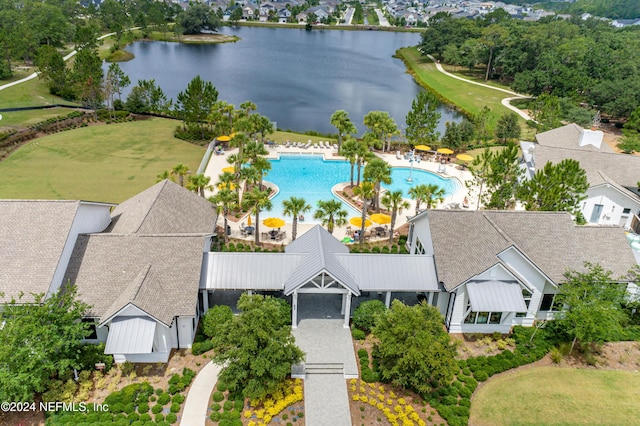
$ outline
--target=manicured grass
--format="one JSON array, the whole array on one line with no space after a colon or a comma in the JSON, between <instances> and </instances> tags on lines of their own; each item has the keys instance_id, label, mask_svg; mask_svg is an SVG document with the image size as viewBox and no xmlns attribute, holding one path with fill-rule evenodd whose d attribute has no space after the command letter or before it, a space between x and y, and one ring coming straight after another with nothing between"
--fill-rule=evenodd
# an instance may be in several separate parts
<instances>
[{"instance_id":1,"label":"manicured grass","mask_svg":"<svg viewBox=\"0 0 640 426\"><path fill-rule=\"evenodd\" d=\"M156 119L118 124L93 126L62 132L35 140L20 148L0 163L0 198L41 199L80 199L110 202L120 202L154 184L158 174L173 167L179 163L185 164L194 172L198 167L206 149L174 138L173 131L178 122L172 120Z\"/></svg>"},{"instance_id":2,"label":"manicured grass","mask_svg":"<svg viewBox=\"0 0 640 426\"><path fill-rule=\"evenodd\" d=\"M640 424L640 405L637 401L640 397L640 375L636 372L579 369L548 367L534 367L491 379L477 393L472 402L470 424L482 426L495 425L567 425L572 424L625 425Z\"/></svg>"},{"instance_id":3,"label":"manicured grass","mask_svg":"<svg viewBox=\"0 0 640 426\"><path fill-rule=\"evenodd\" d=\"M464 82L450 77L438 71L434 63L428 58L421 55L414 46L400 49L398 53L415 76L419 83L427 86L436 92L447 102L455 105L464 112L472 114L478 114L486 104L490 109L489 127L493 129L499 117L511 111L501 104L502 99L509 96L502 92Z\"/></svg>"},{"instance_id":4,"label":"manicured grass","mask_svg":"<svg viewBox=\"0 0 640 426\"><path fill-rule=\"evenodd\" d=\"M56 104L72 104L66 101L61 98L51 95L45 81L38 78L33 79L16 85L0 91L0 108L10 108L47 105ZM3 122L6 113L3 113Z\"/></svg>"}]
</instances>

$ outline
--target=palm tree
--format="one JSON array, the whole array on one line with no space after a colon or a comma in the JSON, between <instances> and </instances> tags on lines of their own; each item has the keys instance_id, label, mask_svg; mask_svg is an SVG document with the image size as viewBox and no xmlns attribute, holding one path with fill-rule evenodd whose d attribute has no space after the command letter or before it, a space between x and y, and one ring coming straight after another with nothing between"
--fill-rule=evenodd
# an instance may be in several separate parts
<instances>
[{"instance_id":1,"label":"palm tree","mask_svg":"<svg viewBox=\"0 0 640 426\"><path fill-rule=\"evenodd\" d=\"M213 186L210 183L211 178L203 174L198 174L189 176L189 182L187 188L197 193L204 198L205 194L204 195L205 190L212 190Z\"/></svg>"},{"instance_id":2,"label":"palm tree","mask_svg":"<svg viewBox=\"0 0 640 426\"><path fill-rule=\"evenodd\" d=\"M446 194L445 190L436 184L427 184L426 187L425 201L427 206L427 209L431 209L436 203L444 201L445 195Z\"/></svg>"},{"instance_id":3,"label":"palm tree","mask_svg":"<svg viewBox=\"0 0 640 426\"><path fill-rule=\"evenodd\" d=\"M242 159L241 163L243 163L245 159L243 151L245 146L250 140L248 136L242 132L238 132L233 136L229 142L230 147L239 147L238 154L240 159Z\"/></svg>"},{"instance_id":4,"label":"palm tree","mask_svg":"<svg viewBox=\"0 0 640 426\"><path fill-rule=\"evenodd\" d=\"M272 207L272 203L269 197L269 191L263 191L259 189L254 187L251 191L247 192L244 196L243 205L255 211L255 244L258 245L259 243L259 227L260 223L259 218L260 212L263 210L270 210Z\"/></svg>"},{"instance_id":5,"label":"palm tree","mask_svg":"<svg viewBox=\"0 0 640 426\"><path fill-rule=\"evenodd\" d=\"M252 162L251 167L255 169L259 176L259 186L262 190L263 179L266 175L269 170L271 170L272 166L271 162L266 159L267 158L262 157L258 157Z\"/></svg>"},{"instance_id":6,"label":"palm tree","mask_svg":"<svg viewBox=\"0 0 640 426\"><path fill-rule=\"evenodd\" d=\"M240 179L245 181L244 191L248 191L251 184L252 185L256 185L261 178L259 171L252 166L247 167L243 167L240 171Z\"/></svg>"},{"instance_id":7,"label":"palm tree","mask_svg":"<svg viewBox=\"0 0 640 426\"><path fill-rule=\"evenodd\" d=\"M284 208L283 213L284 215L293 216L292 231L292 241L296 239L297 234L297 230L298 216L309 211L310 211L311 207L304 198L300 198L293 196L288 199L282 202Z\"/></svg>"},{"instance_id":8,"label":"palm tree","mask_svg":"<svg viewBox=\"0 0 640 426\"><path fill-rule=\"evenodd\" d=\"M237 194L233 191L229 189L225 188L217 192L214 196L209 198L209 201L213 203L217 207L218 211L222 213L224 220L224 228L223 232L225 244L228 242L227 228L228 224L228 220L227 218L229 211L237 207Z\"/></svg>"},{"instance_id":9,"label":"palm tree","mask_svg":"<svg viewBox=\"0 0 640 426\"><path fill-rule=\"evenodd\" d=\"M257 105L251 101L244 101L239 105L241 110L242 110L245 115L248 116L250 115L251 111L255 111L257 109Z\"/></svg>"},{"instance_id":10,"label":"palm tree","mask_svg":"<svg viewBox=\"0 0 640 426\"><path fill-rule=\"evenodd\" d=\"M157 178L156 182L160 182L164 180L172 180L173 182L173 177L170 171L166 170L161 173L157 175Z\"/></svg>"},{"instance_id":11,"label":"palm tree","mask_svg":"<svg viewBox=\"0 0 640 426\"><path fill-rule=\"evenodd\" d=\"M360 196L362 200L362 220L361 229L359 235L359 243L363 245L364 239L365 225L367 213L368 200L372 198L375 194L375 187L372 181L363 181L361 185L354 187L353 191L354 195Z\"/></svg>"},{"instance_id":12,"label":"palm tree","mask_svg":"<svg viewBox=\"0 0 640 426\"><path fill-rule=\"evenodd\" d=\"M330 119L330 123L337 128L338 132L338 151L340 151L342 144L342 140L344 135L349 134L356 133L357 129L351 120L347 111L343 110L336 110L332 115Z\"/></svg>"},{"instance_id":13,"label":"palm tree","mask_svg":"<svg viewBox=\"0 0 640 426\"><path fill-rule=\"evenodd\" d=\"M345 157L350 163L350 186L354 187L354 167L358 157L358 142L352 138L348 138L339 150L339 154Z\"/></svg>"},{"instance_id":14,"label":"palm tree","mask_svg":"<svg viewBox=\"0 0 640 426\"><path fill-rule=\"evenodd\" d=\"M184 187L184 176L185 176L190 173L190 172L189 168L185 165L181 163L179 163L171 170L171 174L178 177L179 182L180 186Z\"/></svg>"},{"instance_id":15,"label":"palm tree","mask_svg":"<svg viewBox=\"0 0 640 426\"><path fill-rule=\"evenodd\" d=\"M248 141L244 147L243 153L245 161L254 162L258 157L268 155L268 151L265 149L264 144L259 142L253 141Z\"/></svg>"},{"instance_id":16,"label":"palm tree","mask_svg":"<svg viewBox=\"0 0 640 426\"><path fill-rule=\"evenodd\" d=\"M408 192L411 198L416 201L415 212L416 216L418 214L421 203L426 201L427 197L428 189L426 184L422 184L411 187Z\"/></svg>"},{"instance_id":17,"label":"palm tree","mask_svg":"<svg viewBox=\"0 0 640 426\"><path fill-rule=\"evenodd\" d=\"M401 190L395 191L386 191L382 198L382 203L385 207L391 211L391 218L390 229L389 244L393 244L393 237L395 224L398 213L402 213L403 209L409 208L409 203L403 198L403 194Z\"/></svg>"},{"instance_id":18,"label":"palm tree","mask_svg":"<svg viewBox=\"0 0 640 426\"><path fill-rule=\"evenodd\" d=\"M317 209L314 215L314 219L320 219L323 226L327 226L327 231L332 234L335 226L341 226L346 224L348 212L342 208L342 203L337 200L328 200L324 201L320 200L317 205Z\"/></svg>"},{"instance_id":19,"label":"palm tree","mask_svg":"<svg viewBox=\"0 0 640 426\"><path fill-rule=\"evenodd\" d=\"M368 144L364 141L358 141L357 150L357 180L356 185L359 186L361 179L361 171L366 162L373 158L374 158L374 153L370 152Z\"/></svg>"},{"instance_id":20,"label":"palm tree","mask_svg":"<svg viewBox=\"0 0 640 426\"><path fill-rule=\"evenodd\" d=\"M239 186L237 183L237 179L235 175L231 173L226 172L218 175L218 182L217 187L222 190L225 189L231 190L235 195L236 199L236 203L239 204Z\"/></svg>"},{"instance_id":21,"label":"palm tree","mask_svg":"<svg viewBox=\"0 0 640 426\"><path fill-rule=\"evenodd\" d=\"M391 176L391 167L388 163L381 159L376 157L367 164L364 171L364 178L373 182L375 187L375 194L373 204L374 209L379 210L379 200L381 189L381 184L391 184L392 181Z\"/></svg>"}]
</instances>

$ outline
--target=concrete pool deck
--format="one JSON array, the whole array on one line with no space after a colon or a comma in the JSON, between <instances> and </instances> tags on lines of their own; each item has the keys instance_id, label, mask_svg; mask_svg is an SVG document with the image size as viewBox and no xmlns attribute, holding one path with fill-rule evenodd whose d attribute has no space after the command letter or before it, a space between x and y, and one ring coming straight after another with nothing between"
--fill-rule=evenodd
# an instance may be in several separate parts
<instances>
[{"instance_id":1,"label":"concrete pool deck","mask_svg":"<svg viewBox=\"0 0 640 426\"><path fill-rule=\"evenodd\" d=\"M438 204L435 208L446 208L453 204L462 205L464 198L468 197L470 209L475 209L477 201L469 195L464 182L473 178L468 170L460 170L456 164L444 164L445 173L438 173L438 169L443 165L434 161L423 160L419 163L414 163L413 168L431 172L444 178L454 178L458 180L461 189L456 193L445 198L444 202ZM323 155L325 159L345 160L345 158L337 155L337 150L333 148L310 148L286 147L282 145L268 146L267 159L278 159L280 154ZM222 155L212 155L204 172L207 176L211 177L211 182L215 183L224 168L230 165L227 161L228 156L238 152L237 148L227 149ZM271 212L261 212L261 220L271 217L281 217L287 222L281 229L286 231L286 238L276 243L285 245L291 242L292 228L291 218L283 215L281 206L275 206ZM403 167L407 168L411 166L410 162L402 157L398 159L395 153L381 153L374 153L393 167ZM395 229L407 223L407 217L415 214L415 200L407 199L411 206L398 215L396 222ZM253 236L242 237L240 233L239 224L248 222L246 215L237 222L229 221L233 237L253 241ZM312 228L317 223L303 222L298 222L298 236ZM334 234L340 240L346 235L347 226L335 227ZM260 233L270 230L261 224ZM373 238L372 241L385 240L382 238ZM218 221L218 225L222 226L222 217ZM264 180L269 181L268 174ZM214 193L206 193L207 197ZM256 218L252 217L252 221Z\"/></svg>"}]
</instances>

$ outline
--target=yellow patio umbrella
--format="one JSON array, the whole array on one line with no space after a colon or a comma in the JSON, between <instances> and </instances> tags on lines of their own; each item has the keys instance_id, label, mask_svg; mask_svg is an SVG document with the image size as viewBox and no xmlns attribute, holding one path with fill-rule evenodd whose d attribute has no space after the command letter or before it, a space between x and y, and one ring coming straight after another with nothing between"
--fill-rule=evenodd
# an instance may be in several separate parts
<instances>
[{"instance_id":1,"label":"yellow patio umbrella","mask_svg":"<svg viewBox=\"0 0 640 426\"><path fill-rule=\"evenodd\" d=\"M455 157L458 159L465 162L468 162L473 160L473 157L467 154L459 154Z\"/></svg>"},{"instance_id":2,"label":"yellow patio umbrella","mask_svg":"<svg viewBox=\"0 0 640 426\"><path fill-rule=\"evenodd\" d=\"M377 214L372 214L370 217L372 221L378 224L389 224L391 221L391 216L381 213L375 213Z\"/></svg>"},{"instance_id":3,"label":"yellow patio umbrella","mask_svg":"<svg viewBox=\"0 0 640 426\"><path fill-rule=\"evenodd\" d=\"M448 148L441 148L437 149L437 152L443 154L449 155L454 153L454 151Z\"/></svg>"},{"instance_id":4,"label":"yellow patio umbrella","mask_svg":"<svg viewBox=\"0 0 640 426\"><path fill-rule=\"evenodd\" d=\"M222 169L223 174L224 173L234 173L235 171L235 167L233 166L229 166Z\"/></svg>"},{"instance_id":5,"label":"yellow patio umbrella","mask_svg":"<svg viewBox=\"0 0 640 426\"><path fill-rule=\"evenodd\" d=\"M352 217L349 222L353 225L360 228L362 227L362 218L360 217ZM371 226L372 223L371 220L367 219L365 221L365 227Z\"/></svg>"},{"instance_id":6,"label":"yellow patio umbrella","mask_svg":"<svg viewBox=\"0 0 640 426\"><path fill-rule=\"evenodd\" d=\"M251 212L250 212L247 217L247 226L252 226L252 219Z\"/></svg>"},{"instance_id":7,"label":"yellow patio umbrella","mask_svg":"<svg viewBox=\"0 0 640 426\"><path fill-rule=\"evenodd\" d=\"M416 148L414 149L421 151L428 151L432 148L426 145L418 145L414 147Z\"/></svg>"},{"instance_id":8,"label":"yellow patio umbrella","mask_svg":"<svg viewBox=\"0 0 640 426\"><path fill-rule=\"evenodd\" d=\"M216 139L221 142L227 142L231 140L231 136L223 135L222 136L218 136Z\"/></svg>"},{"instance_id":9,"label":"yellow patio umbrella","mask_svg":"<svg viewBox=\"0 0 640 426\"><path fill-rule=\"evenodd\" d=\"M268 227L273 228L280 228L285 225L285 221L280 218L272 217L264 220L263 219L263 224Z\"/></svg>"},{"instance_id":10,"label":"yellow patio umbrella","mask_svg":"<svg viewBox=\"0 0 640 426\"><path fill-rule=\"evenodd\" d=\"M228 189L232 191L235 190L236 186L233 182L226 183L220 182L217 186L218 189Z\"/></svg>"}]
</instances>

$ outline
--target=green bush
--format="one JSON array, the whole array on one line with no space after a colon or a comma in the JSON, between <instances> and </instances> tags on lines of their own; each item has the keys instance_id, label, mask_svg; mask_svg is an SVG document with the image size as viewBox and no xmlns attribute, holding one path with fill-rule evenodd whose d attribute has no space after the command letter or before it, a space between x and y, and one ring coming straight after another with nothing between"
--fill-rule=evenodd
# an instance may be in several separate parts
<instances>
[{"instance_id":1,"label":"green bush","mask_svg":"<svg viewBox=\"0 0 640 426\"><path fill-rule=\"evenodd\" d=\"M174 413L168 413L165 419L168 423L172 424L176 422L177 420L177 415Z\"/></svg>"},{"instance_id":2,"label":"green bush","mask_svg":"<svg viewBox=\"0 0 640 426\"><path fill-rule=\"evenodd\" d=\"M216 386L216 389L219 391L223 392L229 389L226 383L220 380L219 380Z\"/></svg>"},{"instance_id":3,"label":"green bush","mask_svg":"<svg viewBox=\"0 0 640 426\"><path fill-rule=\"evenodd\" d=\"M371 252L373 253L377 253L378 255L381 251L380 247L376 246L375 246L373 248L372 246Z\"/></svg>"},{"instance_id":4,"label":"green bush","mask_svg":"<svg viewBox=\"0 0 640 426\"><path fill-rule=\"evenodd\" d=\"M369 383L378 382L379 380L379 374L367 367L363 368L362 369L362 380L365 382Z\"/></svg>"},{"instance_id":5,"label":"green bush","mask_svg":"<svg viewBox=\"0 0 640 426\"><path fill-rule=\"evenodd\" d=\"M150 414L146 413L142 413L144 414L141 414L139 420L145 422L150 422L152 418Z\"/></svg>"},{"instance_id":6,"label":"green bush","mask_svg":"<svg viewBox=\"0 0 640 426\"><path fill-rule=\"evenodd\" d=\"M360 329L354 328L352 331L352 337L356 340L364 340L366 337L366 333Z\"/></svg>"},{"instance_id":7,"label":"green bush","mask_svg":"<svg viewBox=\"0 0 640 426\"><path fill-rule=\"evenodd\" d=\"M362 303L355 309L353 317L353 323L356 328L363 330L367 332L371 331L375 324L375 318L377 314L384 313L387 309L384 303L379 300L370 300Z\"/></svg>"},{"instance_id":8,"label":"green bush","mask_svg":"<svg viewBox=\"0 0 640 426\"><path fill-rule=\"evenodd\" d=\"M173 396L172 401L174 403L182 404L184 402L185 398L185 396L181 394L178 394Z\"/></svg>"},{"instance_id":9,"label":"green bush","mask_svg":"<svg viewBox=\"0 0 640 426\"><path fill-rule=\"evenodd\" d=\"M98 344L85 344L81 346L79 358L80 365L80 369L92 371L97 363L104 363L106 367L102 370L105 374L113 367L113 356L104 354L105 347L105 343L102 342Z\"/></svg>"},{"instance_id":10,"label":"green bush","mask_svg":"<svg viewBox=\"0 0 640 426\"><path fill-rule=\"evenodd\" d=\"M162 412L163 408L163 406L159 404L155 404L151 409L152 413L154 414L158 414Z\"/></svg>"},{"instance_id":11,"label":"green bush","mask_svg":"<svg viewBox=\"0 0 640 426\"><path fill-rule=\"evenodd\" d=\"M193 343L192 346L191 350L193 355L199 355L206 352L210 351L213 347L213 342L208 339L201 342Z\"/></svg>"},{"instance_id":12,"label":"green bush","mask_svg":"<svg viewBox=\"0 0 640 426\"><path fill-rule=\"evenodd\" d=\"M203 318L203 332L206 336L211 337L215 336L217 333L224 332L226 325L230 323L233 317L233 311L229 306L223 305L218 305L209 309ZM229 244L230 249L233 244Z\"/></svg>"},{"instance_id":13,"label":"green bush","mask_svg":"<svg viewBox=\"0 0 640 426\"><path fill-rule=\"evenodd\" d=\"M487 372L485 371L479 370L474 373L474 378L478 381L480 382L485 381L487 380L489 376Z\"/></svg>"},{"instance_id":14,"label":"green bush","mask_svg":"<svg viewBox=\"0 0 640 426\"><path fill-rule=\"evenodd\" d=\"M213 411L210 415L209 417L211 421L215 422L219 422L221 418L221 413L217 411Z\"/></svg>"},{"instance_id":15,"label":"green bush","mask_svg":"<svg viewBox=\"0 0 640 426\"><path fill-rule=\"evenodd\" d=\"M234 402L232 401L226 400L223 405L223 409L225 412L228 411L232 411L234 408Z\"/></svg>"},{"instance_id":16,"label":"green bush","mask_svg":"<svg viewBox=\"0 0 640 426\"><path fill-rule=\"evenodd\" d=\"M213 393L212 398L214 402L221 402L224 398L223 392L217 391Z\"/></svg>"},{"instance_id":17,"label":"green bush","mask_svg":"<svg viewBox=\"0 0 640 426\"><path fill-rule=\"evenodd\" d=\"M156 423L164 421L164 415L160 413L158 413L155 415L155 419Z\"/></svg>"},{"instance_id":18,"label":"green bush","mask_svg":"<svg viewBox=\"0 0 640 426\"><path fill-rule=\"evenodd\" d=\"M157 401L157 405L163 406L167 404L171 399L171 396L167 393L163 393L159 395Z\"/></svg>"},{"instance_id":19,"label":"green bush","mask_svg":"<svg viewBox=\"0 0 640 426\"><path fill-rule=\"evenodd\" d=\"M367 361L368 363L369 357L368 352L366 349L362 348L358 350L357 354L360 359L365 358Z\"/></svg>"},{"instance_id":20,"label":"green bush","mask_svg":"<svg viewBox=\"0 0 640 426\"><path fill-rule=\"evenodd\" d=\"M138 413L147 413L149 410L149 405L146 403L142 403L138 405L137 409Z\"/></svg>"},{"instance_id":21,"label":"green bush","mask_svg":"<svg viewBox=\"0 0 640 426\"><path fill-rule=\"evenodd\" d=\"M243 412L242 411L244 407L244 401L241 399L237 399L234 404L234 409L239 412Z\"/></svg>"},{"instance_id":22,"label":"green bush","mask_svg":"<svg viewBox=\"0 0 640 426\"><path fill-rule=\"evenodd\" d=\"M170 407L170 412L175 413L179 412L181 407L179 403L172 403Z\"/></svg>"},{"instance_id":23,"label":"green bush","mask_svg":"<svg viewBox=\"0 0 640 426\"><path fill-rule=\"evenodd\" d=\"M120 368L124 376L127 376L134 371L135 367L135 366L132 362L128 361L126 361L120 365Z\"/></svg>"}]
</instances>

